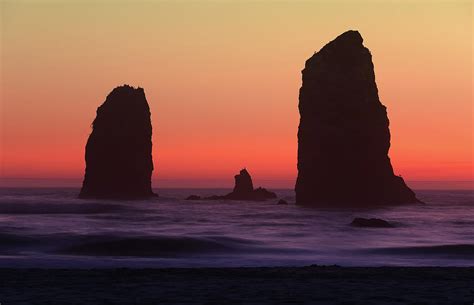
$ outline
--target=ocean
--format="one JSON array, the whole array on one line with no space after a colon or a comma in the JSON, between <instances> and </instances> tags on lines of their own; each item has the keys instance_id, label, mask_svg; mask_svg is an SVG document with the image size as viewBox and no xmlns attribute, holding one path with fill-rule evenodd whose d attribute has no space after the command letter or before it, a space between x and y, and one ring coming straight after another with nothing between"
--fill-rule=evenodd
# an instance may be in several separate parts
<instances>
[{"instance_id":1,"label":"ocean","mask_svg":"<svg viewBox=\"0 0 474 305\"><path fill-rule=\"evenodd\" d=\"M226 189L157 189L160 198L140 201L87 200L77 198L79 190L71 188L1 188L0 193L0 267L28 268L33 267L57 268L166 267L244 267L329 265L352 266L474 266L474 191L446 190L416 190L417 195L425 204L406 205L367 209L329 209L301 207L294 204L293 190L276 190L278 197L289 201L289 205L277 205L278 199L264 202L184 200L190 194L207 195L228 193ZM394 224L394 228L367 228L353 227L349 224L356 217L381 218Z\"/></svg>"}]
</instances>

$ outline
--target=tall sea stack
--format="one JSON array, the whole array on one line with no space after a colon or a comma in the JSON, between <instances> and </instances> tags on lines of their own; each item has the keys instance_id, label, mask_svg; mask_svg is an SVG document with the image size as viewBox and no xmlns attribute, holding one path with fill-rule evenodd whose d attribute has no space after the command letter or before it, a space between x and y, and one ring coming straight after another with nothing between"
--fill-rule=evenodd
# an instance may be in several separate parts
<instances>
[{"instance_id":1,"label":"tall sea stack","mask_svg":"<svg viewBox=\"0 0 474 305\"><path fill-rule=\"evenodd\" d=\"M402 178L394 174L388 154L390 143L389 122L385 106L380 103L370 51L362 45L363 40L358 31L347 31L329 43L307 60L302 75L303 83L300 90L299 101L300 123L298 133L298 176L295 189L297 203L318 206L362 206L378 204L394 204L418 202L413 191L409 189Z\"/></svg>"},{"instance_id":2,"label":"tall sea stack","mask_svg":"<svg viewBox=\"0 0 474 305\"><path fill-rule=\"evenodd\" d=\"M126 85L115 88L108 96L105 101L97 110L97 115L92 124L93 129L88 139L85 153L86 167L83 185L79 197L84 198L140 199L155 196L151 187L151 177L153 169L152 150L152 129L149 106L143 89Z\"/></svg>"}]
</instances>

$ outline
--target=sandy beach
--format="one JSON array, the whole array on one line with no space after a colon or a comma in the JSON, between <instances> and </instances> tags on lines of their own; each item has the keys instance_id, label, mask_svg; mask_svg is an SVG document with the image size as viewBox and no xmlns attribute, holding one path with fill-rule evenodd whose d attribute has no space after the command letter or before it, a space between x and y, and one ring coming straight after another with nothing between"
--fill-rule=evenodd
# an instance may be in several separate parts
<instances>
[{"instance_id":1,"label":"sandy beach","mask_svg":"<svg viewBox=\"0 0 474 305\"><path fill-rule=\"evenodd\" d=\"M474 300L474 268L405 267L373 267L367 268L355 267L349 268L334 266L307 266L309 267L235 268L196 268L148 269L0 269L1 284L0 288L1 304L180 304L472 304Z\"/></svg>"}]
</instances>

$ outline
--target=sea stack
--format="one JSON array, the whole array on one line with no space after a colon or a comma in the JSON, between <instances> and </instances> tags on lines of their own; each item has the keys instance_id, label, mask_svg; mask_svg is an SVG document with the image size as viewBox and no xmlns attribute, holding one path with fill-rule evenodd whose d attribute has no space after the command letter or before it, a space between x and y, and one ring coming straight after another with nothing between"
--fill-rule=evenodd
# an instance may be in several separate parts
<instances>
[{"instance_id":1,"label":"sea stack","mask_svg":"<svg viewBox=\"0 0 474 305\"><path fill-rule=\"evenodd\" d=\"M135 88L125 85L116 88L108 95L104 103L98 108L96 117L92 124L92 132L88 139L85 151L86 170L82 188L79 197L85 198L141 199L156 196L152 191L151 182L151 177L153 169L152 150L152 129L149 106L143 88Z\"/></svg>"},{"instance_id":2,"label":"sea stack","mask_svg":"<svg viewBox=\"0 0 474 305\"><path fill-rule=\"evenodd\" d=\"M245 168L240 171L240 173L234 176L235 183L234 185L233 194L247 194L253 192L254 188L253 186L253 182L251 177L247 170Z\"/></svg>"},{"instance_id":3,"label":"sea stack","mask_svg":"<svg viewBox=\"0 0 474 305\"><path fill-rule=\"evenodd\" d=\"M276 194L265 189L261 187L254 189L252 179L248 171L245 168L240 171L240 173L234 176L235 182L234 188L232 192L224 196L225 199L237 200L260 201L276 198Z\"/></svg>"},{"instance_id":4,"label":"sea stack","mask_svg":"<svg viewBox=\"0 0 474 305\"><path fill-rule=\"evenodd\" d=\"M264 201L268 199L272 199L277 198L276 194L261 187L254 189L252 179L248 171L245 168L240 171L240 173L234 176L235 184L232 192L222 196L216 195L211 196L207 197L202 197L195 195L191 195L186 198L186 200L229 200L252 201Z\"/></svg>"},{"instance_id":5,"label":"sea stack","mask_svg":"<svg viewBox=\"0 0 474 305\"><path fill-rule=\"evenodd\" d=\"M402 178L394 174L388 154L390 143L389 122L385 106L379 100L370 50L363 46L363 40L358 31L347 31L329 43L307 60L302 73L303 84L300 90L299 101L300 123L298 133L298 176L295 189L296 195L296 203L319 206L367 206L376 204L397 204L418 202L413 191L407 186Z\"/></svg>"}]
</instances>

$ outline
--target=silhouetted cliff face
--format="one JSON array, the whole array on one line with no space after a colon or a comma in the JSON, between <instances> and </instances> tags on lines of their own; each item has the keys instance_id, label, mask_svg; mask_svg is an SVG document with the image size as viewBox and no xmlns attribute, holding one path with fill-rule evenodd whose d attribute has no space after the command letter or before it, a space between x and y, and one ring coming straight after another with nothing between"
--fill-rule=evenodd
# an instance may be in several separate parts
<instances>
[{"instance_id":1,"label":"silhouetted cliff face","mask_svg":"<svg viewBox=\"0 0 474 305\"><path fill-rule=\"evenodd\" d=\"M87 142L85 155L86 163L86 169L82 189L80 193L80 198L122 198L127 199L142 198L153 196L151 185L151 177L153 169L152 152L152 129L149 106L142 88L135 88L125 85L116 88L107 96L106 100L97 110L97 115L92 125L93 130Z\"/></svg>"},{"instance_id":2,"label":"silhouetted cliff face","mask_svg":"<svg viewBox=\"0 0 474 305\"><path fill-rule=\"evenodd\" d=\"M363 46L363 39L357 31L348 31L337 37L306 61L305 67L302 72L303 84L300 90L299 102L300 122L298 133L298 176L295 189L297 203L320 205L358 205L402 203L417 202L415 195L406 185L402 178L394 175L388 154L390 142L389 122L385 108L379 100L371 55L368 49Z\"/></svg>"}]
</instances>

